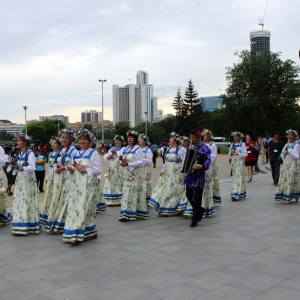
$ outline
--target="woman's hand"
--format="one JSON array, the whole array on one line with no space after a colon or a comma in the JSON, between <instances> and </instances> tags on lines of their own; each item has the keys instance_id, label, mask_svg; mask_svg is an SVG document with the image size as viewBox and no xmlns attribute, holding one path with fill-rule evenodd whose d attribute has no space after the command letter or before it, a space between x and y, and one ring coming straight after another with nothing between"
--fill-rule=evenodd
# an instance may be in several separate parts
<instances>
[{"instance_id":1,"label":"woman's hand","mask_svg":"<svg viewBox=\"0 0 300 300\"><path fill-rule=\"evenodd\" d=\"M128 163L124 161L121 161L120 165L123 167L128 166Z\"/></svg>"},{"instance_id":2,"label":"woman's hand","mask_svg":"<svg viewBox=\"0 0 300 300\"><path fill-rule=\"evenodd\" d=\"M163 176L165 173L166 172L160 172L160 176Z\"/></svg>"}]
</instances>

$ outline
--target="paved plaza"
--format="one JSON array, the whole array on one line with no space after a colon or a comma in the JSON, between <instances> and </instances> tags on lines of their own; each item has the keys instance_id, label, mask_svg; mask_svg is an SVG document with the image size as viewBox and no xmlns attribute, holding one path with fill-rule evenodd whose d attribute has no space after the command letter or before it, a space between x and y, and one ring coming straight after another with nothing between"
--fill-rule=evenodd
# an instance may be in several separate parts
<instances>
[{"instance_id":1,"label":"paved plaza","mask_svg":"<svg viewBox=\"0 0 300 300\"><path fill-rule=\"evenodd\" d=\"M187 300L197 299L206 300L275 300L280 299L287 300L300 299L300 202L287 205L277 203L272 199L275 192L270 173L255 175L247 187L247 198L239 202L232 202L230 198L231 182L228 157L222 156L219 160L221 183L222 204L216 207L215 217L208 219L203 219L196 228L189 228L190 221L181 216L167 217L158 217L151 207L149 221L142 220L126 223L118 222L119 207L115 207L97 215L98 239L75 245L64 244L59 235L48 234L43 230L39 236L17 237L10 235L11 227L0 227L0 299L57 300L93 299L102 300L166 300L170 299ZM153 169L156 182L160 170Z\"/></svg>"}]
</instances>

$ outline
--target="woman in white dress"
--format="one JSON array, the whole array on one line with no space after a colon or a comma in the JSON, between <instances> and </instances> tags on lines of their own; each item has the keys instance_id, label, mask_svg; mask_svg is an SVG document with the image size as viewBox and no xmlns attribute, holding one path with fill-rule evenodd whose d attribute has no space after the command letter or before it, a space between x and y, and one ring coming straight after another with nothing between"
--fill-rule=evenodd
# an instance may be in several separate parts
<instances>
[{"instance_id":1,"label":"woman in white dress","mask_svg":"<svg viewBox=\"0 0 300 300\"><path fill-rule=\"evenodd\" d=\"M14 235L18 235L39 234L40 230L39 211L38 207L37 186L35 172L35 166L36 160L33 151L29 149L30 141L30 137L23 133L17 138L17 144L21 151L17 164L19 169L15 184L13 200L13 213L12 232Z\"/></svg>"},{"instance_id":2,"label":"woman in white dress","mask_svg":"<svg viewBox=\"0 0 300 300\"><path fill-rule=\"evenodd\" d=\"M121 205L121 209L119 217L119 221L122 222L139 219L148 219L148 209L146 199L146 194L142 184L141 183L143 179L143 172L142 168L143 164L143 152L140 146L138 146L138 133L131 129L127 134L127 138L128 146L124 149L119 157L121 166L124 172L123 179L123 184Z\"/></svg>"},{"instance_id":3,"label":"woman in white dress","mask_svg":"<svg viewBox=\"0 0 300 300\"><path fill-rule=\"evenodd\" d=\"M51 146L53 151L50 153L48 162L49 164L49 168L47 173L46 182L46 186L44 199L40 215L40 220L41 224L45 225L48 218L48 210L52 200L53 184L54 180L55 168L56 170L55 162L58 158L61 145L61 142L60 142L58 137L54 136L52 136L50 140Z\"/></svg>"},{"instance_id":4,"label":"woman in white dress","mask_svg":"<svg viewBox=\"0 0 300 300\"><path fill-rule=\"evenodd\" d=\"M103 195L106 202L107 206L116 206L121 205L122 194L123 176L123 172L120 166L119 161L119 156L124 149L124 137L120 135L116 135L114 138L115 146L110 149L107 154L104 155L104 159L107 164L107 170L105 175L104 190Z\"/></svg>"},{"instance_id":5,"label":"woman in white dress","mask_svg":"<svg viewBox=\"0 0 300 300\"><path fill-rule=\"evenodd\" d=\"M7 185L8 187L7 177L3 169L4 166L6 162L6 158L4 150L0 145L0 224L7 225L9 225L12 219L12 214L8 211L7 206Z\"/></svg>"},{"instance_id":6,"label":"woman in white dress","mask_svg":"<svg viewBox=\"0 0 300 300\"><path fill-rule=\"evenodd\" d=\"M48 232L52 232L57 234L62 233L64 228L67 211L68 203L68 196L70 188L71 180L67 176L67 166L72 165L72 159L76 149L72 145L75 140L75 134L73 130L67 129L63 129L60 133L60 139L62 147L57 158L54 162L55 171L53 185L52 197L50 205L48 211L48 218L45 227Z\"/></svg>"},{"instance_id":7,"label":"woman in white dress","mask_svg":"<svg viewBox=\"0 0 300 300\"><path fill-rule=\"evenodd\" d=\"M299 163L300 151L300 147L298 143L295 143L295 140L298 134L295 130L290 129L286 131L286 135L288 138L288 142L283 148L281 155L283 162L282 168L280 172L279 180L275 195L275 200L286 204L290 204L293 199L297 202L300 195L300 170Z\"/></svg>"},{"instance_id":8,"label":"woman in white dress","mask_svg":"<svg viewBox=\"0 0 300 300\"><path fill-rule=\"evenodd\" d=\"M152 206L157 210L158 215L165 216L170 216L175 214L179 203L183 194L184 190L183 182L184 180L184 174L180 172L182 164L185 158L186 150L184 147L180 146L181 142L180 136L174 132L171 132L169 142L170 146L167 150L165 156L165 164L164 164L160 174L160 178L150 198L149 203Z\"/></svg>"},{"instance_id":9,"label":"woman in white dress","mask_svg":"<svg viewBox=\"0 0 300 300\"><path fill-rule=\"evenodd\" d=\"M63 241L73 244L94 238L97 238L96 221L96 207L98 200L98 184L99 186L98 178L101 174L102 169L101 166L100 156L96 150L90 148L90 143L94 138L93 134L87 129L83 128L77 132L80 149L76 151L73 157L73 165L67 167L72 177L69 193L67 198L69 203L68 205L67 216L63 232Z\"/></svg>"},{"instance_id":10,"label":"woman in white dress","mask_svg":"<svg viewBox=\"0 0 300 300\"><path fill-rule=\"evenodd\" d=\"M234 141L229 149L229 155L231 159L232 174L233 178L231 195L232 201L238 201L244 199L246 196L246 181L245 162L245 158L248 155L245 143L241 141L242 136L242 132L233 132L230 134L234 137Z\"/></svg>"},{"instance_id":11,"label":"woman in white dress","mask_svg":"<svg viewBox=\"0 0 300 300\"><path fill-rule=\"evenodd\" d=\"M148 147L150 143L148 137L144 134L140 134L139 137L139 144L142 149L143 153L143 167L142 169L143 177L142 181L143 187L145 191L146 196L146 200L148 201L151 195L152 191L152 164L153 154L150 148Z\"/></svg>"}]
</instances>

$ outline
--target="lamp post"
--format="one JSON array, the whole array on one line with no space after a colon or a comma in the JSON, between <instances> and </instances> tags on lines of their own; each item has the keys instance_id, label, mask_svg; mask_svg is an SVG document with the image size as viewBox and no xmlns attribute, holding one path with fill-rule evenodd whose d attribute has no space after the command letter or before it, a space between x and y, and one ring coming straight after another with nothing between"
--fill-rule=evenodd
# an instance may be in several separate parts
<instances>
[{"instance_id":1,"label":"lamp post","mask_svg":"<svg viewBox=\"0 0 300 300\"><path fill-rule=\"evenodd\" d=\"M103 83L107 81L106 79L102 80L99 79L98 81L101 82L102 86L102 144L104 144L104 118L103 103Z\"/></svg>"},{"instance_id":2,"label":"lamp post","mask_svg":"<svg viewBox=\"0 0 300 300\"><path fill-rule=\"evenodd\" d=\"M26 113L28 106L23 106L23 107L25 111L25 132L27 136L27 114Z\"/></svg>"},{"instance_id":3,"label":"lamp post","mask_svg":"<svg viewBox=\"0 0 300 300\"><path fill-rule=\"evenodd\" d=\"M143 113L145 113L145 134L147 137L147 114L148 112L147 111Z\"/></svg>"},{"instance_id":4,"label":"lamp post","mask_svg":"<svg viewBox=\"0 0 300 300\"><path fill-rule=\"evenodd\" d=\"M57 125L58 127L58 133L57 137L59 137L59 133L60 127L59 120Z\"/></svg>"}]
</instances>

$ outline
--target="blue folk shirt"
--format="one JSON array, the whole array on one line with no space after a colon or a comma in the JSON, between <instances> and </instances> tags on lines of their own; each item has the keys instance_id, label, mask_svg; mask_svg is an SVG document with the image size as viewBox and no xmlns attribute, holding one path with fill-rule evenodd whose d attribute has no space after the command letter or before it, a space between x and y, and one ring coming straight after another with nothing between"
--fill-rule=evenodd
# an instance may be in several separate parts
<instances>
[{"instance_id":1,"label":"blue folk shirt","mask_svg":"<svg viewBox=\"0 0 300 300\"><path fill-rule=\"evenodd\" d=\"M190 148L193 149L197 150L199 152L206 154L206 159L202 169L203 171L199 177L194 176L189 174L186 175L184 182L185 185L191 187L199 187L203 189L205 184L205 170L206 172L209 168L211 163L211 152L210 147L205 144L206 143L201 142L200 144L196 145L191 145Z\"/></svg>"}]
</instances>

